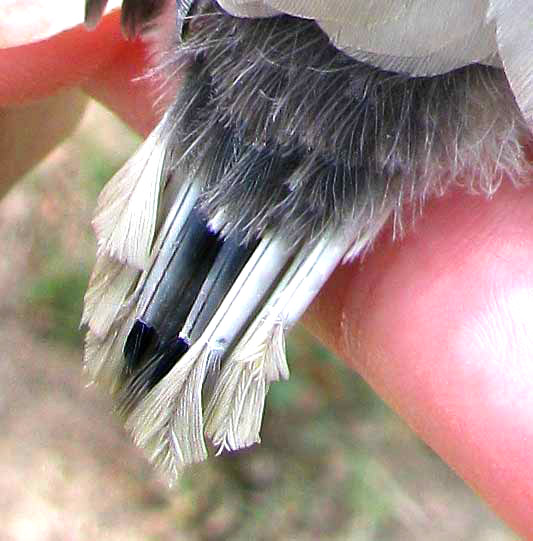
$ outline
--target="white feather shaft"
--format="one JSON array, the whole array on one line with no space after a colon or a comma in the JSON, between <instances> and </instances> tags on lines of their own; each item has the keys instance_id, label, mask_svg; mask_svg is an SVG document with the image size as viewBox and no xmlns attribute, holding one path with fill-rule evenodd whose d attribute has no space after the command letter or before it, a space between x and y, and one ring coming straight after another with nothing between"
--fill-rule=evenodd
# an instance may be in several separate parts
<instances>
[{"instance_id":1,"label":"white feather shaft","mask_svg":"<svg viewBox=\"0 0 533 541\"><path fill-rule=\"evenodd\" d=\"M223 352L234 341L256 309L260 302L267 293L289 259L292 252L291 247L281 238L268 236L262 240L246 264L207 327L200 340L208 344L211 349Z\"/></svg>"},{"instance_id":2,"label":"white feather shaft","mask_svg":"<svg viewBox=\"0 0 533 541\"><path fill-rule=\"evenodd\" d=\"M178 467L204 458L205 448L201 435L203 431L203 420L201 416L201 392L206 375L213 366L218 366L218 358L222 356L250 319L291 256L291 249L283 239L265 238L260 243L250 258L204 332L180 361L137 407L128 423L138 444L149 449L158 464L167 464L167 456L171 451L168 445L172 444L172 452ZM256 441L258 422L255 414L249 417L252 421L244 433L235 429L233 441L241 443ZM264 393L260 393L255 400L257 407L264 407ZM257 393L256 383L250 383L250 393ZM259 381L259 385L266 386L264 379ZM241 417L235 413L233 419ZM233 387L237 384L233 377Z\"/></svg>"},{"instance_id":3,"label":"white feather shaft","mask_svg":"<svg viewBox=\"0 0 533 541\"><path fill-rule=\"evenodd\" d=\"M165 271L168 264L168 259L172 256L171 251L174 245L172 241L177 238L185 223L199 195L199 187L193 182L184 182L178 194L175 202L169 212L154 245L153 255L150 263L139 284L140 298L136 312L138 317L143 317L161 280L162 275Z\"/></svg>"}]
</instances>

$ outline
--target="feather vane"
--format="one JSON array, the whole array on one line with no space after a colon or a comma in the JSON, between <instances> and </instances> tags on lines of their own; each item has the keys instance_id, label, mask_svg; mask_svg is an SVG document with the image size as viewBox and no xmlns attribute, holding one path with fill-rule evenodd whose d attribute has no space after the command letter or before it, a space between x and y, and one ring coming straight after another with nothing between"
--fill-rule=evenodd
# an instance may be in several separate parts
<instances>
[{"instance_id":1,"label":"feather vane","mask_svg":"<svg viewBox=\"0 0 533 541\"><path fill-rule=\"evenodd\" d=\"M138 150L106 186L100 195L93 224L97 238L99 255L103 254L141 270L145 268L148 262L154 234L156 227L160 190L165 176L163 172L166 148L161 142L163 119Z\"/></svg>"}]
</instances>

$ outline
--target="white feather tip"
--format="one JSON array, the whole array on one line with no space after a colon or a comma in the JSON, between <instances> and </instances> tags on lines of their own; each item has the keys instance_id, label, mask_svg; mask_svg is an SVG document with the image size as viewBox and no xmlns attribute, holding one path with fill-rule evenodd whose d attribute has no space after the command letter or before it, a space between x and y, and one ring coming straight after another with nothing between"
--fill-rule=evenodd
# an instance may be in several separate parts
<instances>
[{"instance_id":1,"label":"white feather tip","mask_svg":"<svg viewBox=\"0 0 533 541\"><path fill-rule=\"evenodd\" d=\"M165 176L164 168L166 151L166 146L162 136L161 123L146 140L137 151L116 174L101 192L93 224L98 241L98 253L113 258L141 270L145 268L148 262L157 221L161 187Z\"/></svg>"}]
</instances>

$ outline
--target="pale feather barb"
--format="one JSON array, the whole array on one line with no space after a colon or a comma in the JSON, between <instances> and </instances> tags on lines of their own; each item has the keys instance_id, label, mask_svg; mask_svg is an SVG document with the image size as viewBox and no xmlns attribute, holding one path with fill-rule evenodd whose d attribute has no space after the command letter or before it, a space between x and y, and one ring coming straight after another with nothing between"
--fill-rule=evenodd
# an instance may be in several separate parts
<instances>
[{"instance_id":1,"label":"pale feather barb","mask_svg":"<svg viewBox=\"0 0 533 541\"><path fill-rule=\"evenodd\" d=\"M98 257L85 299L82 323L88 326L84 364L91 377L110 388L135 440L172 480L184 466L207 458L209 441L219 452L243 448L260 441L260 428L269 385L289 376L283 333L296 322L338 264L364 254L391 217L396 235L403 231L402 207L408 202L416 216L427 198L444 193L458 178L469 190L491 195L505 178L519 185L529 167L524 147L531 123L531 57L519 49L531 51L528 12L530 4L524 1L428 2L424 0L403 3L339 0L326 4L317 0L178 0L175 12L177 23L167 23L174 5L164 0L125 0L122 19L126 35L149 31L161 66L153 71L172 80L179 71L181 86L157 128L102 192L94 223L98 241ZM105 8L105 0L87 0L87 21L93 26Z\"/></svg>"},{"instance_id":2,"label":"pale feather barb","mask_svg":"<svg viewBox=\"0 0 533 541\"><path fill-rule=\"evenodd\" d=\"M160 190L165 177L164 170L166 151L166 145L162 140L165 118L149 136L142 146L105 187L100 195L93 224L98 242L98 254L103 254L140 270L144 269L148 261L156 224Z\"/></svg>"}]
</instances>

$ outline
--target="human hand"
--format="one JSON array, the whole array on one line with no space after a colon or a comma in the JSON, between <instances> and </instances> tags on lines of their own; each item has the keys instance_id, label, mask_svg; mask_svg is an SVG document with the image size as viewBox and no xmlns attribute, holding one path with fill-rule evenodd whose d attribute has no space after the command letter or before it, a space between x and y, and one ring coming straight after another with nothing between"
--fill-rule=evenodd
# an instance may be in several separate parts
<instances>
[{"instance_id":1,"label":"human hand","mask_svg":"<svg viewBox=\"0 0 533 541\"><path fill-rule=\"evenodd\" d=\"M106 103L117 112L134 128L146 136L155 122L155 113L152 107L153 97L146 80L131 82L140 74L146 62L145 51L139 42L129 43L124 40L118 25L119 14L115 12L107 16L97 28L89 33L81 24L43 40L33 35L46 21L25 31L25 19L18 33L3 40L2 23L0 23L0 128L0 198L10 186L62 140L71 133L81 119L89 94ZM29 19L35 7L31 2L28 8L16 6L15 21L19 23L24 15ZM48 9L51 18L57 14Z\"/></svg>"},{"instance_id":2,"label":"human hand","mask_svg":"<svg viewBox=\"0 0 533 541\"><path fill-rule=\"evenodd\" d=\"M458 190L427 205L423 216L403 240L392 243L387 231L364 261L339 268L304 318L306 323L326 344L360 372L394 409L479 493L525 538L533 536L533 362L533 325L531 321L533 281L533 190L528 187L518 190L506 184L491 200L465 194ZM0 73L11 74L0 81L0 107L10 107L50 96L60 90L68 97L78 87L110 106L137 130L146 134L155 121L149 80L132 82L147 62L142 44L122 41L116 13L109 15L93 33L77 27L48 40L0 52ZM43 119L51 123L68 112L63 104ZM32 128L48 134L48 125L42 121Z\"/></svg>"}]
</instances>

